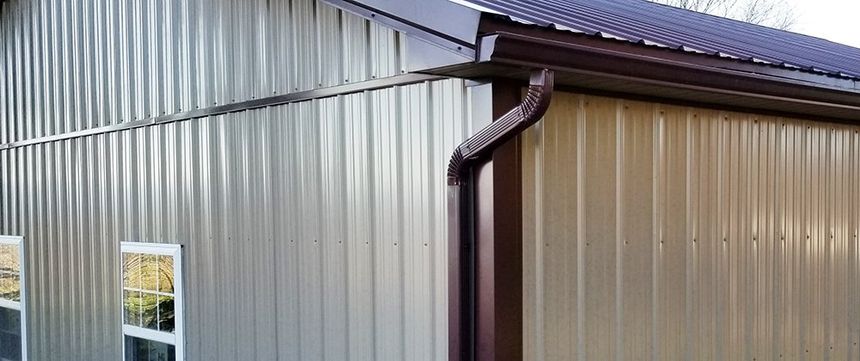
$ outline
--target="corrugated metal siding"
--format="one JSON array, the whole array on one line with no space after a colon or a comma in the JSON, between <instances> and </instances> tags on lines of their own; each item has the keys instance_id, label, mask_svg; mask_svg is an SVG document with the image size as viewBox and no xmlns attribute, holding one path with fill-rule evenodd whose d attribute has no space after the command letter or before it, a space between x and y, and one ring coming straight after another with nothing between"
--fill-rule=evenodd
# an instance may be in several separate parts
<instances>
[{"instance_id":1,"label":"corrugated metal siding","mask_svg":"<svg viewBox=\"0 0 860 361\"><path fill-rule=\"evenodd\" d=\"M626 360L630 359L687 360L857 359L860 355L860 249L858 239L860 224L860 127L571 94L557 93L546 118L520 138L524 143L525 309L525 347L528 360Z\"/></svg>"},{"instance_id":2,"label":"corrugated metal siding","mask_svg":"<svg viewBox=\"0 0 860 361\"><path fill-rule=\"evenodd\" d=\"M11 0L2 2L0 25L0 144L130 121L239 101L398 74L404 70L403 35L314 0L182 1L117 2L100 0L65 2L42 0Z\"/></svg>"},{"instance_id":3,"label":"corrugated metal siding","mask_svg":"<svg viewBox=\"0 0 860 361\"><path fill-rule=\"evenodd\" d=\"M468 133L470 109L468 91L461 80L444 80L286 105L0 151L0 233L25 235L28 243L29 341L33 361L118 360L121 352L117 249L120 241L146 241L184 244L188 360L440 360L447 356L447 260L444 174L449 151Z\"/></svg>"}]
</instances>

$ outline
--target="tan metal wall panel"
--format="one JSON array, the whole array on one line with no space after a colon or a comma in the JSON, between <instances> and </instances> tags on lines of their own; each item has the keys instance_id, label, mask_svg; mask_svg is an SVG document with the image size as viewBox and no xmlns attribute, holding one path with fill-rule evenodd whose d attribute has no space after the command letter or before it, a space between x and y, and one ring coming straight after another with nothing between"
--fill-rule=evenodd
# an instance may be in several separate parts
<instances>
[{"instance_id":1,"label":"tan metal wall panel","mask_svg":"<svg viewBox=\"0 0 860 361\"><path fill-rule=\"evenodd\" d=\"M184 244L187 355L189 360L445 360L447 353L447 266L445 174L449 152L470 132L470 92L461 80L442 80L29 146L0 151L0 233L26 236L28 256L29 346L32 359L41 361L118 360L121 352L118 245L121 240Z\"/></svg>"},{"instance_id":2,"label":"tan metal wall panel","mask_svg":"<svg viewBox=\"0 0 860 361\"><path fill-rule=\"evenodd\" d=\"M404 71L404 35L385 27L313 0L193 1L168 0L129 2L94 0L68 2L45 0L11 0L2 2L0 16L0 144L131 121L251 99L396 75Z\"/></svg>"},{"instance_id":3,"label":"tan metal wall panel","mask_svg":"<svg viewBox=\"0 0 860 361\"><path fill-rule=\"evenodd\" d=\"M860 127L752 114L710 110L557 92L546 118L524 134L525 347L528 360L594 360L854 359L860 356L860 321L858 228L860 224Z\"/></svg>"}]
</instances>

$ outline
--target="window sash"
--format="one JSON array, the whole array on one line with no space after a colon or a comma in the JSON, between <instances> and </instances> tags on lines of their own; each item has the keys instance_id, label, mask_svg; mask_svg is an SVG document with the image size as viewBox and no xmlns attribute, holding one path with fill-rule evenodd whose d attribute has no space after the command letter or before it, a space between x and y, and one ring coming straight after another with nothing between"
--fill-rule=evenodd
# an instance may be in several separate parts
<instances>
[{"instance_id":1,"label":"window sash","mask_svg":"<svg viewBox=\"0 0 860 361\"><path fill-rule=\"evenodd\" d=\"M19 311L22 311L21 303L19 302L0 298L0 307L11 309Z\"/></svg>"},{"instance_id":2,"label":"window sash","mask_svg":"<svg viewBox=\"0 0 860 361\"><path fill-rule=\"evenodd\" d=\"M130 336L171 345L175 347L176 361L184 361L184 318L183 287L181 245L173 244L148 243L138 242L121 242L119 257L120 281L120 293L118 297L120 303L122 336ZM171 333L125 324L123 298L123 292L128 288L123 285L124 274L123 255L129 253L168 256L173 258L173 293L168 295L174 297L174 331ZM123 354L125 354L125 342L123 342ZM145 291L155 294L156 292Z\"/></svg>"},{"instance_id":3,"label":"window sash","mask_svg":"<svg viewBox=\"0 0 860 361\"><path fill-rule=\"evenodd\" d=\"M124 336L125 335L158 342L176 346L177 336L174 334L131 325L123 324L122 328Z\"/></svg>"},{"instance_id":4,"label":"window sash","mask_svg":"<svg viewBox=\"0 0 860 361\"><path fill-rule=\"evenodd\" d=\"M139 288L129 287L122 288L126 291L139 292L168 297L175 297L175 293L169 293L158 291L148 290Z\"/></svg>"}]
</instances>

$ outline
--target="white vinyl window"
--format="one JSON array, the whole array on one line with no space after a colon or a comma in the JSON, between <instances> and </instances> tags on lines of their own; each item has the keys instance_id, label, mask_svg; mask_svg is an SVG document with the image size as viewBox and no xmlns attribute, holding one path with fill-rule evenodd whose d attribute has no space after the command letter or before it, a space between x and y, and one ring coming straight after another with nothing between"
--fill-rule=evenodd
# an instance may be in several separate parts
<instances>
[{"instance_id":1,"label":"white vinyl window","mask_svg":"<svg viewBox=\"0 0 860 361\"><path fill-rule=\"evenodd\" d=\"M184 350L181 246L164 244L125 242L121 244L122 293L124 361L184 361Z\"/></svg>"},{"instance_id":2,"label":"white vinyl window","mask_svg":"<svg viewBox=\"0 0 860 361\"><path fill-rule=\"evenodd\" d=\"M23 237L5 236L0 236L0 361L27 361L26 350L26 326L24 269L23 265L24 259Z\"/></svg>"}]
</instances>

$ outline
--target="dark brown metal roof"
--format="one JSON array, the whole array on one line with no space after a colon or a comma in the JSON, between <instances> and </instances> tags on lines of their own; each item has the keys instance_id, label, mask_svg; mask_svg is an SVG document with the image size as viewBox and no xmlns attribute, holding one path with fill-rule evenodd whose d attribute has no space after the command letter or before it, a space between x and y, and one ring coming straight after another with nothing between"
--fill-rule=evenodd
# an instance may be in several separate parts
<instances>
[{"instance_id":1,"label":"dark brown metal roof","mask_svg":"<svg viewBox=\"0 0 860 361\"><path fill-rule=\"evenodd\" d=\"M613 38L646 45L664 47L746 61L838 77L860 79L860 49L818 38L662 5L643 0L465 0L470 3L492 10L517 21L608 38Z\"/></svg>"}]
</instances>

